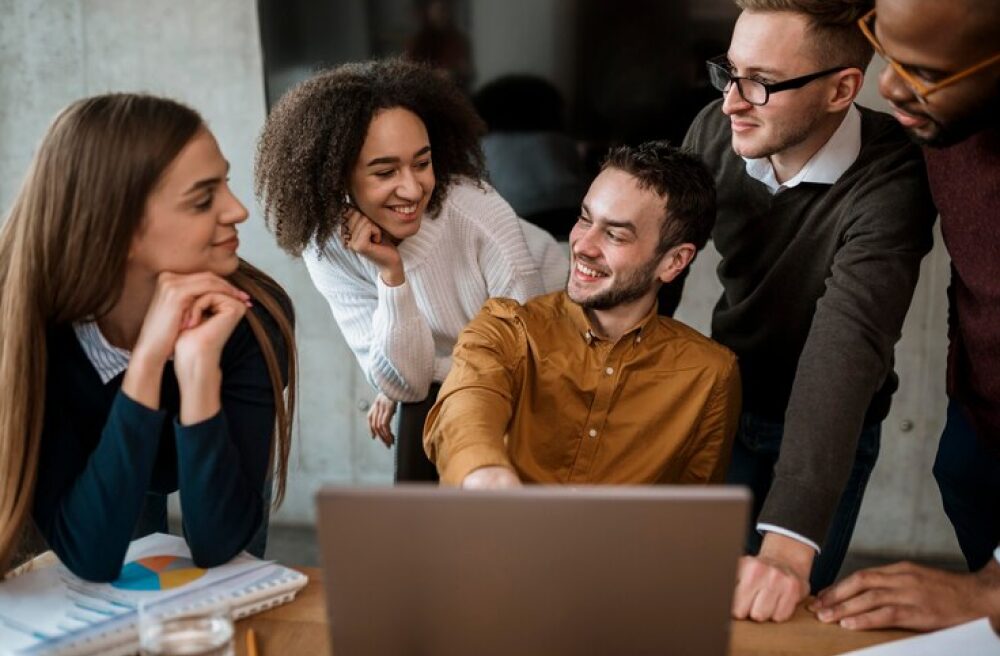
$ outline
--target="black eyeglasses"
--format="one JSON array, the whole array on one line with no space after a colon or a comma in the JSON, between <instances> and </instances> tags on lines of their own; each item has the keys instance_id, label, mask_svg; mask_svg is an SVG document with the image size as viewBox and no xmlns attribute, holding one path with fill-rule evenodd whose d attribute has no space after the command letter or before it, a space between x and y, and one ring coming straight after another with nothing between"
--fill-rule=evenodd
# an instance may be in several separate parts
<instances>
[{"instance_id":1,"label":"black eyeglasses","mask_svg":"<svg viewBox=\"0 0 1000 656\"><path fill-rule=\"evenodd\" d=\"M816 79L851 68L847 66L841 66L775 83L766 83L750 78L731 75L727 55L722 55L706 61L711 85L724 94L728 93L731 86L735 82L741 98L752 105L761 106L767 103L771 94L782 91L800 88Z\"/></svg>"}]
</instances>

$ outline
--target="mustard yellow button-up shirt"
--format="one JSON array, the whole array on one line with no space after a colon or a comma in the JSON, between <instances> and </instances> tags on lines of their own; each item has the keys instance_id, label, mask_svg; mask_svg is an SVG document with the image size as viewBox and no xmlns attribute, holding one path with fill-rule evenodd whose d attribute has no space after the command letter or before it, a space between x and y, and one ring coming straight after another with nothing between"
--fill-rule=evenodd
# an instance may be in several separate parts
<instances>
[{"instance_id":1,"label":"mustard yellow button-up shirt","mask_svg":"<svg viewBox=\"0 0 1000 656\"><path fill-rule=\"evenodd\" d=\"M740 382L736 358L729 350L677 321L656 315L655 306L637 326L613 342L596 337L583 309L561 291L520 304L510 299L491 299L458 337L451 369L425 424L424 446L445 484L457 485L476 468L494 465L511 467L525 483L700 483L722 480L740 412Z\"/></svg>"}]
</instances>

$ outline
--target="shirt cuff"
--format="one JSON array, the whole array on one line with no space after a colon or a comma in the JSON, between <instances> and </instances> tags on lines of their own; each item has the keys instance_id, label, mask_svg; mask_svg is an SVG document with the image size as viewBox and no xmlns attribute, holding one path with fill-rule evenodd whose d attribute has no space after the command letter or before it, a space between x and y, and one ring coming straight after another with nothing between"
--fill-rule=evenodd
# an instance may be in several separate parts
<instances>
[{"instance_id":1,"label":"shirt cuff","mask_svg":"<svg viewBox=\"0 0 1000 656\"><path fill-rule=\"evenodd\" d=\"M822 551L817 543L795 532L772 524L762 523L757 523L756 530L760 533L771 532L793 539L809 546L818 554ZM1000 546L997 550L1000 551Z\"/></svg>"},{"instance_id":2,"label":"shirt cuff","mask_svg":"<svg viewBox=\"0 0 1000 656\"><path fill-rule=\"evenodd\" d=\"M996 561L1000 564L1000 546L998 546L994 551L993 556Z\"/></svg>"}]
</instances>

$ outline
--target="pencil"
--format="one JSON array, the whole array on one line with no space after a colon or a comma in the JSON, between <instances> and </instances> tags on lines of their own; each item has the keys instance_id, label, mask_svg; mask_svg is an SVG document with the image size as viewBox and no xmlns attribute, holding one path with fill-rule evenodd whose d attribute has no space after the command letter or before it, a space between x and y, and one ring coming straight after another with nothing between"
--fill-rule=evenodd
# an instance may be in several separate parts
<instances>
[{"instance_id":1,"label":"pencil","mask_svg":"<svg viewBox=\"0 0 1000 656\"><path fill-rule=\"evenodd\" d=\"M246 638L246 642L247 652L248 656L258 656L258 652L256 638L253 628L247 629Z\"/></svg>"}]
</instances>

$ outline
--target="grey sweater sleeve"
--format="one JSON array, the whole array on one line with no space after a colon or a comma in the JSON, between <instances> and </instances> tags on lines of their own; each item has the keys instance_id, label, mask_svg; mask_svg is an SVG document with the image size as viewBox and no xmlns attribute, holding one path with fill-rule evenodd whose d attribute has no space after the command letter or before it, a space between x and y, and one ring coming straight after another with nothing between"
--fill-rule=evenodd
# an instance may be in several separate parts
<instances>
[{"instance_id":1,"label":"grey sweater sleeve","mask_svg":"<svg viewBox=\"0 0 1000 656\"><path fill-rule=\"evenodd\" d=\"M780 526L822 544L850 474L865 413L873 397L893 370L893 352L918 279L920 261L932 246L932 227L936 212L928 190L923 160L915 147L902 148L861 184L846 192L854 196L852 219L844 227L823 296L818 300L812 324L798 362L785 419L784 433L774 480L758 521Z\"/></svg>"}]
</instances>

